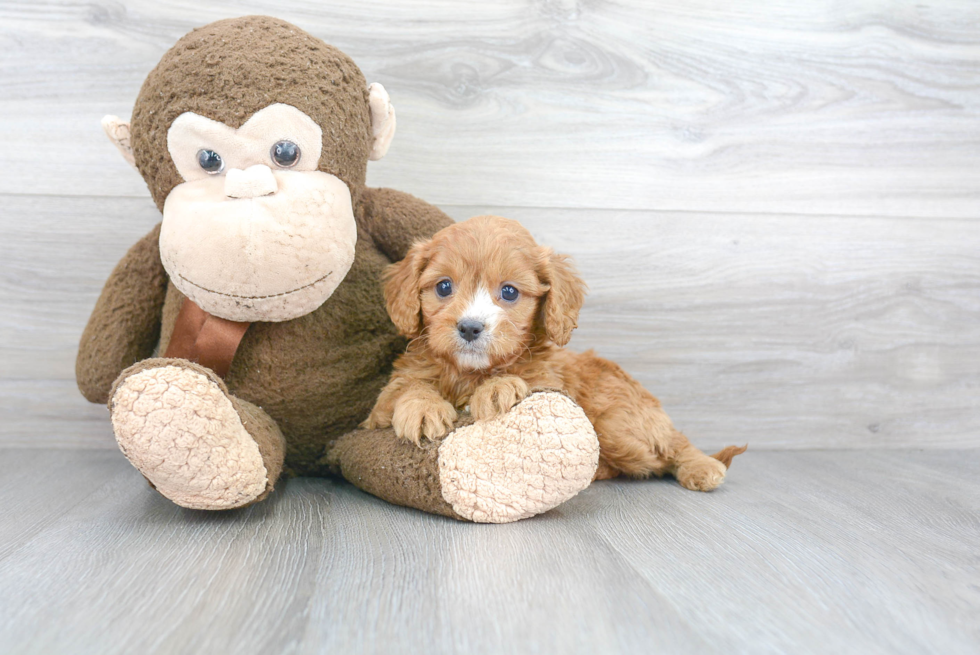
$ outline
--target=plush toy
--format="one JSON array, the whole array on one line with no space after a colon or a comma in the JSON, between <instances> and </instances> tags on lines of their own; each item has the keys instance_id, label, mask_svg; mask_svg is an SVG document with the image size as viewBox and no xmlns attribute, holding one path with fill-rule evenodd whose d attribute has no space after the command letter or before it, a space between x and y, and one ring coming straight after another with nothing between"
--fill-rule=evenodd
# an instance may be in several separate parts
<instances>
[{"instance_id":1,"label":"plush toy","mask_svg":"<svg viewBox=\"0 0 980 655\"><path fill-rule=\"evenodd\" d=\"M503 522L532 516L560 504L591 483L598 459L598 440L580 408L559 392L533 394L495 421L461 420L444 440L416 445L397 438L391 430L358 430L390 374L392 361L406 346L385 312L381 278L386 266L403 258L414 240L427 238L452 221L440 210L406 193L365 187L367 161L385 155L395 130L395 112L383 87L367 83L354 62L343 53L282 20L256 16L219 21L195 30L178 41L146 79L128 124L109 115L102 125L123 155L143 175L164 221L130 249L108 279L82 337L76 367L79 388L89 401L108 404L118 447L158 492L183 507L227 510L265 499L281 475L342 475L356 486L392 502L460 519Z\"/></svg>"}]
</instances>

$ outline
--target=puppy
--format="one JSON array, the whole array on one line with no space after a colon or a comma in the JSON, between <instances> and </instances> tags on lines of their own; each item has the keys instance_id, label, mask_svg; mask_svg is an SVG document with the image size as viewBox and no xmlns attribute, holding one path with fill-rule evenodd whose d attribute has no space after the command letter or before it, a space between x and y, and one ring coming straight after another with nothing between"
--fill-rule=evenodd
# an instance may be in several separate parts
<instances>
[{"instance_id":1,"label":"puppy","mask_svg":"<svg viewBox=\"0 0 980 655\"><path fill-rule=\"evenodd\" d=\"M569 341L584 299L585 286L566 257L536 244L530 233L516 221L484 215L444 228L429 241L415 244L404 259L387 270L384 290L388 312L399 331L412 339L405 353L395 362L393 376L380 395L364 427L377 428L392 426L398 436L419 444L422 437L438 440L451 430L458 411L468 405L476 420L489 419L507 411L535 389L561 389L577 402L595 427L601 445L596 479L612 478L620 474L636 477L671 474L687 489L709 491L720 485L732 458L746 449L731 446L710 457L695 448L674 426L658 401L617 365L592 353L574 353L561 347Z\"/></svg>"}]
</instances>

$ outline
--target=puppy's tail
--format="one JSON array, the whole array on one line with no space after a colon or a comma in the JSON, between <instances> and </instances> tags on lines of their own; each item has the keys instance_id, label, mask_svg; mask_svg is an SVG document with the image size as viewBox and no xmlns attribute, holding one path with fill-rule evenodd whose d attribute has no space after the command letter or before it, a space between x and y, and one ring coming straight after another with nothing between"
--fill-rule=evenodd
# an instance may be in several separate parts
<instances>
[{"instance_id":1,"label":"puppy's tail","mask_svg":"<svg viewBox=\"0 0 980 655\"><path fill-rule=\"evenodd\" d=\"M728 468L729 468L734 457L747 451L747 445L741 446L743 447L733 446L728 447L710 456L713 458L723 463Z\"/></svg>"}]
</instances>

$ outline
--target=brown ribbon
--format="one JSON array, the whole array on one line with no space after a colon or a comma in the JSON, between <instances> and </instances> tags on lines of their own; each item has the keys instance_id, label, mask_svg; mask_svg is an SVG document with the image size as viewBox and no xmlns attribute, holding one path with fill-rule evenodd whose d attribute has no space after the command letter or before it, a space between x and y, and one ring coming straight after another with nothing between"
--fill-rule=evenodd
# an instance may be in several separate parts
<instances>
[{"instance_id":1,"label":"brown ribbon","mask_svg":"<svg viewBox=\"0 0 980 655\"><path fill-rule=\"evenodd\" d=\"M164 356L168 358L183 358L200 364L210 369L223 378L227 375L238 347L250 323L246 322L236 322L220 318L206 312L189 299L185 299L178 314L172 335Z\"/></svg>"}]
</instances>

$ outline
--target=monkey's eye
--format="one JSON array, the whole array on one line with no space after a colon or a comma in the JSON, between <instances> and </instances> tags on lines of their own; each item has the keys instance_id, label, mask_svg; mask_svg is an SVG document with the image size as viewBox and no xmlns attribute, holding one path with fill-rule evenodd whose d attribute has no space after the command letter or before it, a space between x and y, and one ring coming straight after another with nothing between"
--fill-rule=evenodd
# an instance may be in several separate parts
<instances>
[{"instance_id":1,"label":"monkey's eye","mask_svg":"<svg viewBox=\"0 0 980 655\"><path fill-rule=\"evenodd\" d=\"M501 297L504 301L513 302L517 300L519 296L519 292L514 286L510 285L504 285L501 289Z\"/></svg>"},{"instance_id":2,"label":"monkey's eye","mask_svg":"<svg viewBox=\"0 0 980 655\"><path fill-rule=\"evenodd\" d=\"M452 294L453 288L452 281L448 279L443 279L438 282L435 287L436 295L442 298L445 298Z\"/></svg>"},{"instance_id":3,"label":"monkey's eye","mask_svg":"<svg viewBox=\"0 0 980 655\"><path fill-rule=\"evenodd\" d=\"M293 142L287 140L283 140L276 143L271 150L271 156L277 165L283 168L289 168L294 166L300 159L301 153L299 147Z\"/></svg>"},{"instance_id":4,"label":"monkey's eye","mask_svg":"<svg viewBox=\"0 0 980 655\"><path fill-rule=\"evenodd\" d=\"M202 169L210 175L214 175L220 173L224 167L224 163L220 155L216 151L205 149L198 151L198 162Z\"/></svg>"}]
</instances>

